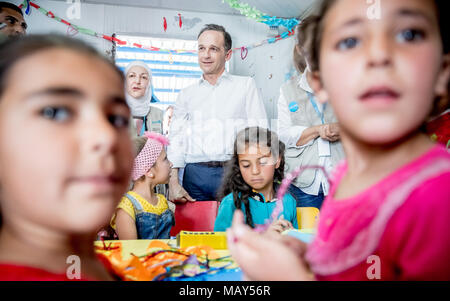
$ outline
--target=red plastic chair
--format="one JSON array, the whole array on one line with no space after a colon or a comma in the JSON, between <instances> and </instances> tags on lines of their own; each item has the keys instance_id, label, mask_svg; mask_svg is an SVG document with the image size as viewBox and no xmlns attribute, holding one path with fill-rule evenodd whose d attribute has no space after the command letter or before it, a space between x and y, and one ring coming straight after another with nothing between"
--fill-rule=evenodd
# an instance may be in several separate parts
<instances>
[{"instance_id":1,"label":"red plastic chair","mask_svg":"<svg viewBox=\"0 0 450 301\"><path fill-rule=\"evenodd\" d=\"M214 231L214 223L217 215L219 203L214 200L212 201L203 201L189 202L182 204L176 202L175 219L175 226L172 227L170 234L172 236L176 236L179 232L183 230L188 231Z\"/></svg>"}]
</instances>

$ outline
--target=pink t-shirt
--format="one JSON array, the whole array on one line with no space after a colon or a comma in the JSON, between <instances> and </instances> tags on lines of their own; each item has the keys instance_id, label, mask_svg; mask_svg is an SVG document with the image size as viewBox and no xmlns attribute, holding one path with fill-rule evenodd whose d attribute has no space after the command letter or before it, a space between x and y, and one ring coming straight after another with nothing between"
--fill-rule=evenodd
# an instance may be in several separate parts
<instances>
[{"instance_id":1,"label":"pink t-shirt","mask_svg":"<svg viewBox=\"0 0 450 301\"><path fill-rule=\"evenodd\" d=\"M341 164L336 170L329 194L321 210L317 236L308 249L306 257L318 280L368 280L372 279L389 280L450 280L450 154L443 146L435 146L419 158L401 168L365 191L353 197L343 200L334 200L333 196L339 183L347 169L346 163Z\"/></svg>"}]
</instances>

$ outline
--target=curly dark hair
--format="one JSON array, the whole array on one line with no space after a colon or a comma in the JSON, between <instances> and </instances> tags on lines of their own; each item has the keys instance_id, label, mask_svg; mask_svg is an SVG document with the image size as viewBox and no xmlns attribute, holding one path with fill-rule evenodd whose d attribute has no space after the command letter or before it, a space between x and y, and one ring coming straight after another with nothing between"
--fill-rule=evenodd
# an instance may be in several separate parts
<instances>
[{"instance_id":1,"label":"curly dark hair","mask_svg":"<svg viewBox=\"0 0 450 301\"><path fill-rule=\"evenodd\" d=\"M274 191L278 186L284 177L284 171L285 161L284 157L285 147L284 143L279 140L277 134L267 129L258 127L248 127L237 134L234 145L233 157L227 162L225 169L225 173L222 184L218 194L219 199L223 199L226 195L232 193L235 207L242 210L242 204L244 207L246 219L246 224L253 228L254 224L250 210L249 197L253 197L257 195L253 190L244 180L240 171L239 164L239 154L242 154L249 145L254 144L270 148L272 156L281 158L279 167L274 171Z\"/></svg>"}]
</instances>

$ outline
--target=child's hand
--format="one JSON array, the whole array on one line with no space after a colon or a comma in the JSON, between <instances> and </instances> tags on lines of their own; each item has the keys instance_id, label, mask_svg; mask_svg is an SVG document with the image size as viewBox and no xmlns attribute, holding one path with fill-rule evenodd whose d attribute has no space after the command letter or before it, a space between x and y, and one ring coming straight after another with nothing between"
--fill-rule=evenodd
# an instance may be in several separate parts
<instances>
[{"instance_id":1,"label":"child's hand","mask_svg":"<svg viewBox=\"0 0 450 301\"><path fill-rule=\"evenodd\" d=\"M293 229L293 226L289 221L285 220L283 216L280 217L280 218L272 223L267 230L267 232L273 232L281 234L284 231L289 229Z\"/></svg>"},{"instance_id":2,"label":"child's hand","mask_svg":"<svg viewBox=\"0 0 450 301\"><path fill-rule=\"evenodd\" d=\"M294 242L289 238L282 238L278 235L259 234L251 230L248 226L244 224L243 215L240 210L236 210L233 219L232 227L227 230L227 235L228 247L233 258L241 268L245 275L245 279L256 281L266 280L279 281L315 280L313 276L309 271L302 257L305 249L303 243L299 242Z\"/></svg>"}]
</instances>

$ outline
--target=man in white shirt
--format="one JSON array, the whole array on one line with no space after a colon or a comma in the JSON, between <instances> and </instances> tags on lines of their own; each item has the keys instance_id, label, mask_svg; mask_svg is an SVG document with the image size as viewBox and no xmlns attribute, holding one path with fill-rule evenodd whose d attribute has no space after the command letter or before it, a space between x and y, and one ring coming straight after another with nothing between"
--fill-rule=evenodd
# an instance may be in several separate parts
<instances>
[{"instance_id":1,"label":"man in white shirt","mask_svg":"<svg viewBox=\"0 0 450 301\"><path fill-rule=\"evenodd\" d=\"M183 202L199 200L214 200L222 180L224 163L231 158L234 140L237 132L247 126L258 126L268 127L267 117L264 106L253 79L249 77L230 75L225 69L225 64L232 56L232 44L231 37L221 25L208 24L200 32L198 36L198 62L204 74L199 81L181 91L175 104L169 138L168 157L173 164L171 179L169 185L169 199ZM178 170L184 167L183 188L178 181Z\"/></svg>"}]
</instances>

